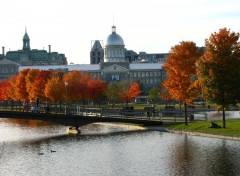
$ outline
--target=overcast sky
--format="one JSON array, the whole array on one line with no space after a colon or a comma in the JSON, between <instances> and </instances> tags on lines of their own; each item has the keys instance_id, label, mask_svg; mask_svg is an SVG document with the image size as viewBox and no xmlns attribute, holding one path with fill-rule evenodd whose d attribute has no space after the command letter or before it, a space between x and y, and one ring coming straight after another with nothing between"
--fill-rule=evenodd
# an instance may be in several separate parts
<instances>
[{"instance_id":1,"label":"overcast sky","mask_svg":"<svg viewBox=\"0 0 240 176\"><path fill-rule=\"evenodd\" d=\"M6 51L22 49L22 40L26 25L30 41L31 49L44 49L48 50L48 45L52 45L52 51L56 51L60 53L64 53L68 59L68 63L72 62L76 64L90 64L90 58L91 40L103 40L103 44L110 33L113 23L117 28L117 33L122 36L125 44L125 48L137 52L144 51L148 53L165 53L169 51L171 47L177 44L181 41L193 41L199 46L203 46L206 38L209 38L210 34L217 31L221 28L226 27L235 32L240 32L240 0L6 0L1 2L0 18L1 22L0 33L0 47L5 45Z\"/></svg>"}]
</instances>

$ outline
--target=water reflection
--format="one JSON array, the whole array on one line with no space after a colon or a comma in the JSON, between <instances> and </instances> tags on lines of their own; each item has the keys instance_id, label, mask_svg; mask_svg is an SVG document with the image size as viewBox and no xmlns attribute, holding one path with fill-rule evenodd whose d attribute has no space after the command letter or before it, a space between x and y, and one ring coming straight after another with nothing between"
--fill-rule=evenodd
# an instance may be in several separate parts
<instances>
[{"instance_id":1,"label":"water reflection","mask_svg":"<svg viewBox=\"0 0 240 176\"><path fill-rule=\"evenodd\" d=\"M194 147L194 143L190 141L189 142L188 136L184 136L181 140L180 139L174 147L172 153L173 151L173 155L171 156L172 162L172 164L171 162L173 168L172 168L176 174L181 175L191 175L190 171L188 169L192 167L186 167L193 163L193 161L194 157L198 157L199 156L194 156L194 150L193 152Z\"/></svg>"},{"instance_id":2,"label":"water reflection","mask_svg":"<svg viewBox=\"0 0 240 176\"><path fill-rule=\"evenodd\" d=\"M171 158L172 160L172 168L176 175L207 175L211 176L220 175L237 175L240 173L239 169L240 159L235 156L240 156L240 152L235 145L239 146L239 142L235 141L231 141L225 140L215 139L199 137L189 136L185 135L181 140L178 140L176 144L172 149L173 154Z\"/></svg>"},{"instance_id":3,"label":"water reflection","mask_svg":"<svg viewBox=\"0 0 240 176\"><path fill-rule=\"evenodd\" d=\"M239 170L238 170L240 162L239 163L239 158L235 158L235 154L239 153L239 151L235 151L235 148L234 150L229 146L228 142L223 140L224 141L219 142L220 145L215 147L212 151L211 162L208 162L209 168L208 172L213 174L210 175L217 175L215 174L226 175L237 175L238 172L239 174ZM213 159L217 161L212 164L213 163Z\"/></svg>"},{"instance_id":4,"label":"water reflection","mask_svg":"<svg viewBox=\"0 0 240 176\"><path fill-rule=\"evenodd\" d=\"M0 133L4 132L5 136L0 139L0 175L18 175L22 176L49 175L88 175L121 176L130 176L134 175L143 176L149 175L153 176L164 175L191 175L195 176L208 175L240 175L240 171L238 167L240 164L240 142L227 140L181 135L152 131L147 131L141 128L128 125L112 124L93 124L82 127L82 133L79 135L70 135L66 134L66 127L51 124L39 125L26 123L22 122L15 124L12 122L0 121Z\"/></svg>"}]
</instances>

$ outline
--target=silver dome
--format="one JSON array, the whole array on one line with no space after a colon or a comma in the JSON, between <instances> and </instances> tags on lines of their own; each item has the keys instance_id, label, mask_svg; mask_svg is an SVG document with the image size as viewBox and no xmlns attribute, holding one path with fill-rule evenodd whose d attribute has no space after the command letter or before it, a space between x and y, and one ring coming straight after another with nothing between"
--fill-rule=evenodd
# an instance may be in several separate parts
<instances>
[{"instance_id":1,"label":"silver dome","mask_svg":"<svg viewBox=\"0 0 240 176\"><path fill-rule=\"evenodd\" d=\"M124 46L124 42L121 36L117 34L116 33L116 28L114 25L112 28L112 34L111 34L107 37L106 44L107 45L119 45Z\"/></svg>"}]
</instances>

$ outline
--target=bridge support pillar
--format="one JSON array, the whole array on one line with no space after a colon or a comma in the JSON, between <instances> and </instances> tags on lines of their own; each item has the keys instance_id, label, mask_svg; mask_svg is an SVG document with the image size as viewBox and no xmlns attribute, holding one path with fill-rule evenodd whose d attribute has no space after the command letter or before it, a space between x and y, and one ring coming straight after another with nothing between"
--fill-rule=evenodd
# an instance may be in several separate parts
<instances>
[{"instance_id":1,"label":"bridge support pillar","mask_svg":"<svg viewBox=\"0 0 240 176\"><path fill-rule=\"evenodd\" d=\"M77 132L79 135L81 132L81 130L79 126L76 126Z\"/></svg>"}]
</instances>

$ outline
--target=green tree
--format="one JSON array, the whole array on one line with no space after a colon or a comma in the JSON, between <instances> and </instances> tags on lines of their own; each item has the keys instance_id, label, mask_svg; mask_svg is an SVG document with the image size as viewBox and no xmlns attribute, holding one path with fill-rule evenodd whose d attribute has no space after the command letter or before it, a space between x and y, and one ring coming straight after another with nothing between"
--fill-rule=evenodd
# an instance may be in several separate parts
<instances>
[{"instance_id":1,"label":"green tree","mask_svg":"<svg viewBox=\"0 0 240 176\"><path fill-rule=\"evenodd\" d=\"M198 70L199 80L203 88L204 96L207 100L215 103L222 106L223 114L223 127L226 128L225 119L225 108L232 104L233 106L240 101L240 53L239 34L223 28L218 31L220 32L211 34L210 38L205 40L206 51L202 59L198 62L199 68Z\"/></svg>"},{"instance_id":2,"label":"green tree","mask_svg":"<svg viewBox=\"0 0 240 176\"><path fill-rule=\"evenodd\" d=\"M157 100L158 101L160 99L159 96L159 88L155 87L155 88L150 89L148 96L148 99L153 101L155 104Z\"/></svg>"},{"instance_id":3,"label":"green tree","mask_svg":"<svg viewBox=\"0 0 240 176\"><path fill-rule=\"evenodd\" d=\"M110 82L109 84L108 82L107 89L105 92L105 94L108 100L112 105L112 109L114 107L115 103L119 102L119 100L118 93L120 88L119 88L118 84L114 82Z\"/></svg>"}]
</instances>

